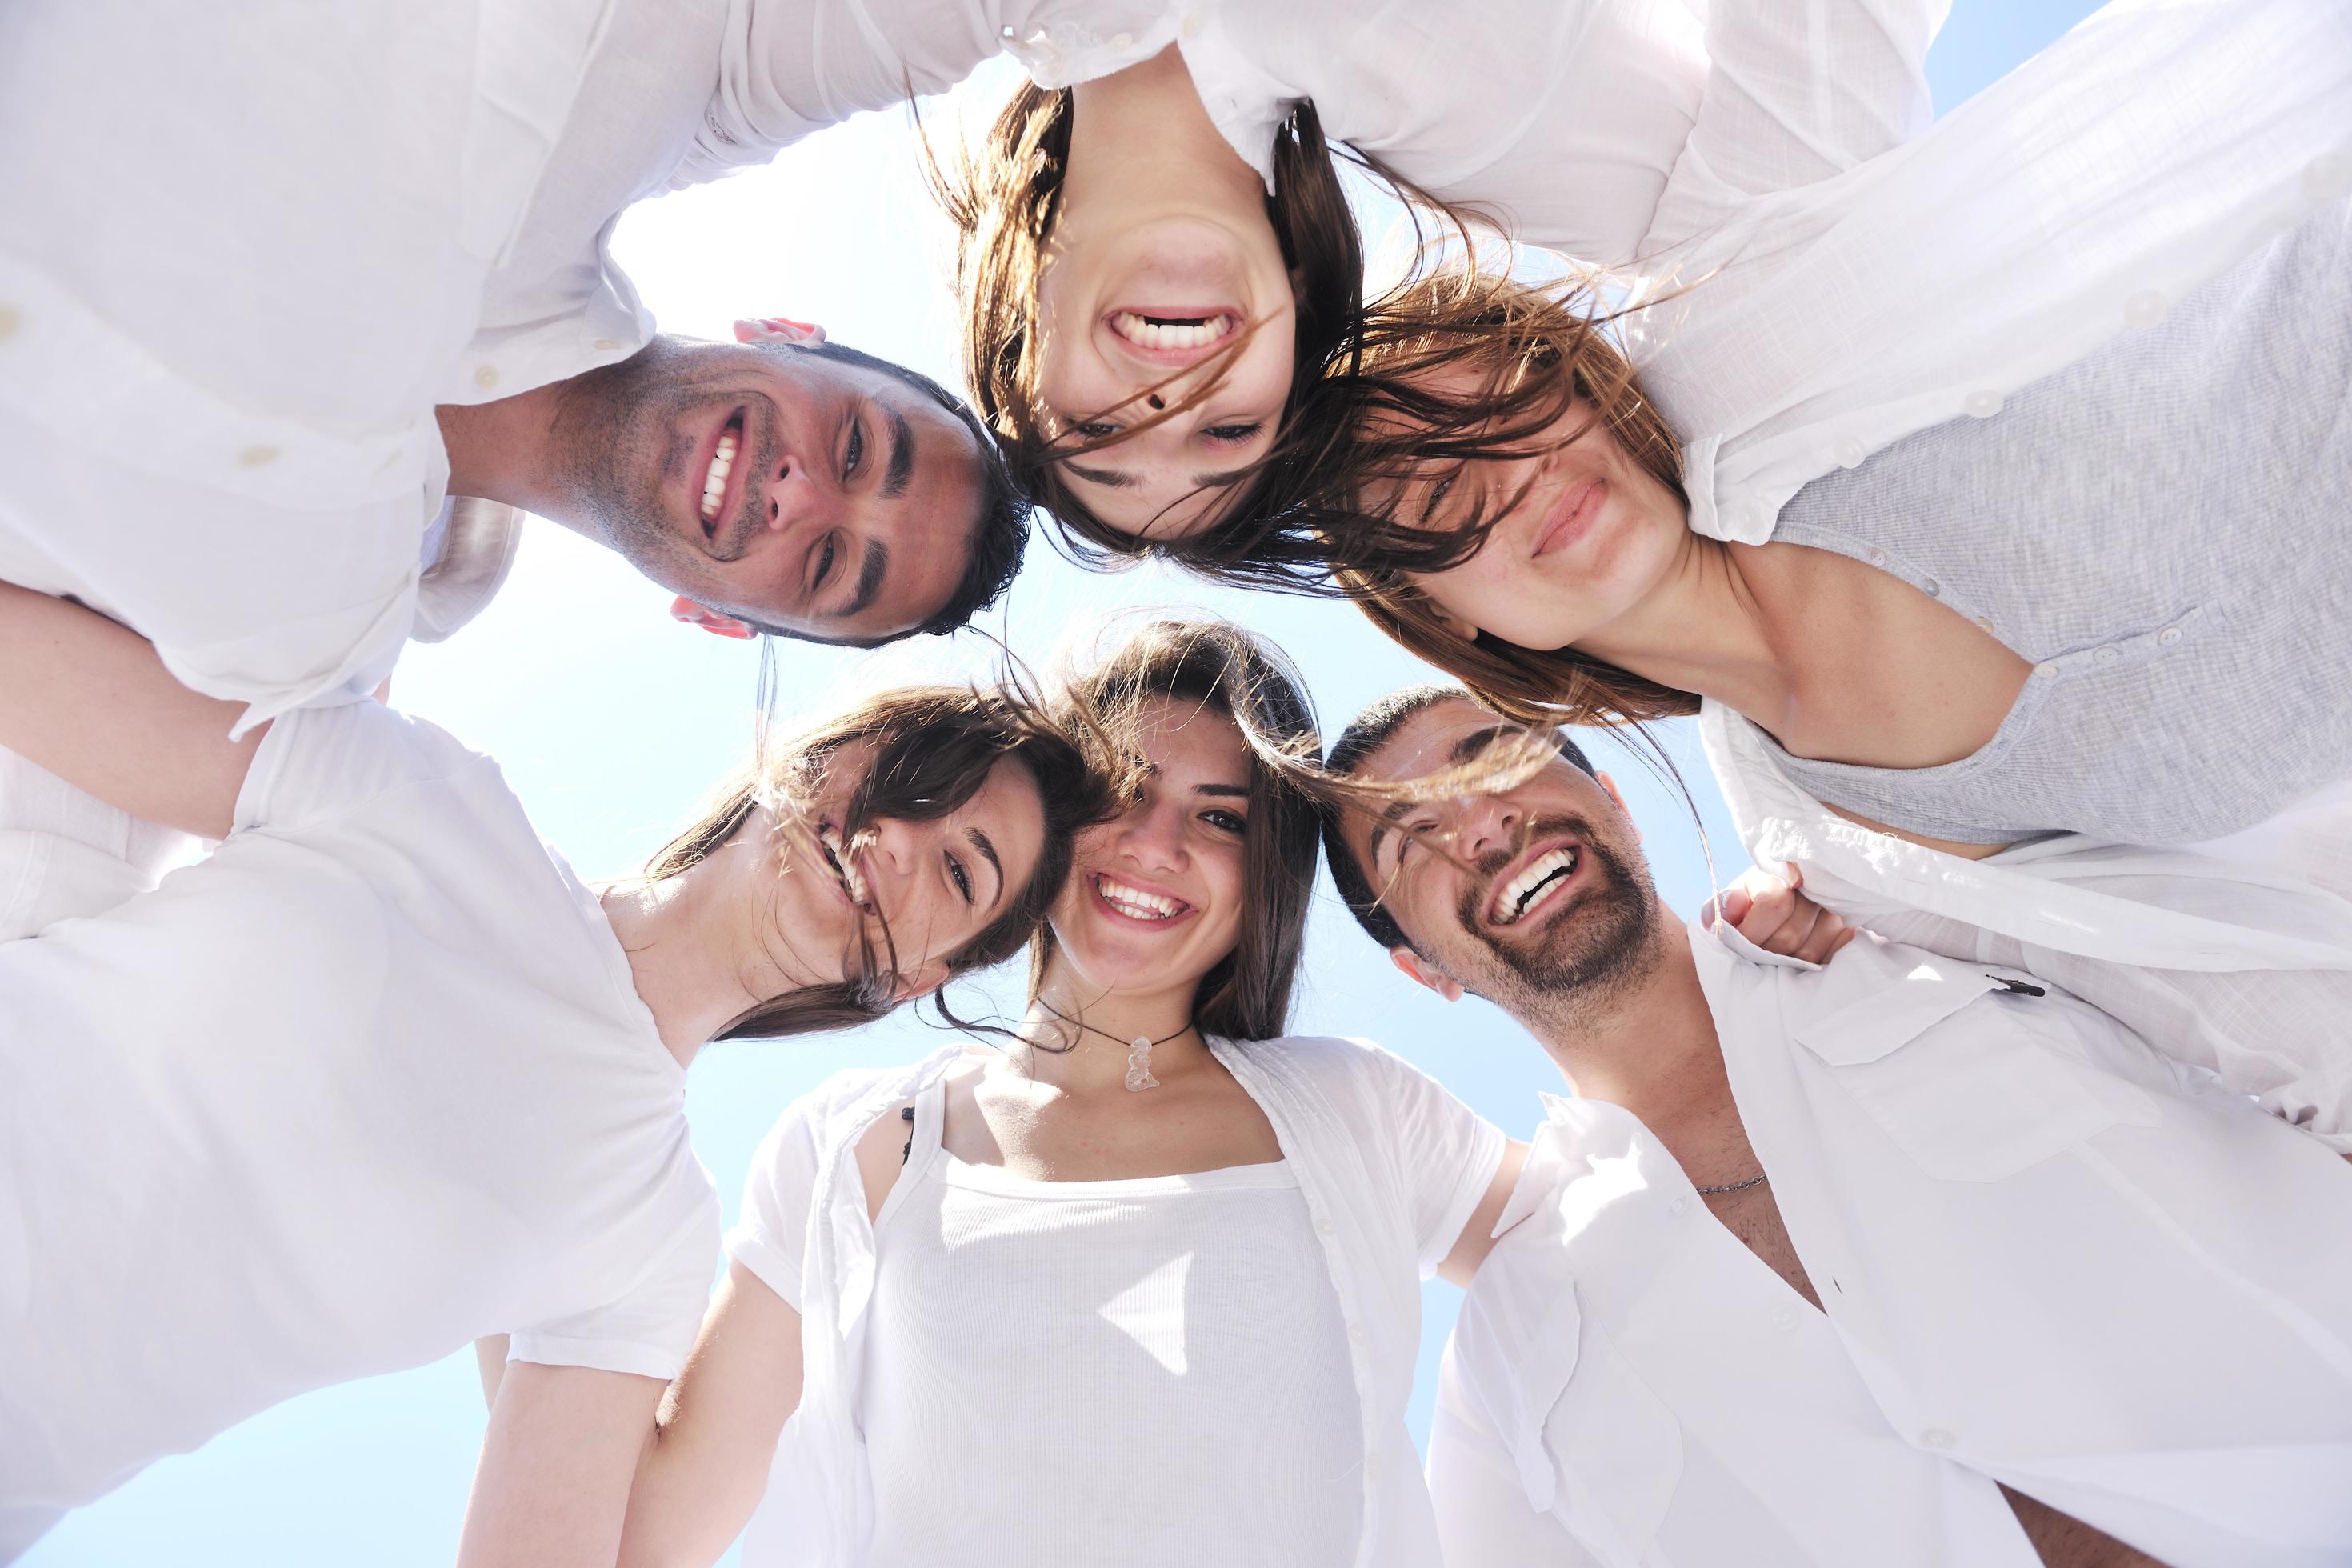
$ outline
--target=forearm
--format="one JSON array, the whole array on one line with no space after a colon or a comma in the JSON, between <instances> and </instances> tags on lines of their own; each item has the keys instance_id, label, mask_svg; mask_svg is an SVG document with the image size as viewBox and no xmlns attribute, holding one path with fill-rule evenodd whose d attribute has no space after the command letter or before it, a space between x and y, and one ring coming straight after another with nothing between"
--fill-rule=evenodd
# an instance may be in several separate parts
<instances>
[{"instance_id":1,"label":"forearm","mask_svg":"<svg viewBox=\"0 0 2352 1568\"><path fill-rule=\"evenodd\" d=\"M520 1363L506 1370L494 1405L465 1521L458 1568L569 1568L581 1563L613 1563L618 1548L630 1484L663 1385L656 1379L577 1368Z\"/></svg>"},{"instance_id":2,"label":"forearm","mask_svg":"<svg viewBox=\"0 0 2352 1568\"><path fill-rule=\"evenodd\" d=\"M226 738L240 706L192 692L172 677L145 639L81 605L6 584L0 584L0 743L89 795L146 820L217 839L227 835L239 792L267 725L233 742Z\"/></svg>"}]
</instances>

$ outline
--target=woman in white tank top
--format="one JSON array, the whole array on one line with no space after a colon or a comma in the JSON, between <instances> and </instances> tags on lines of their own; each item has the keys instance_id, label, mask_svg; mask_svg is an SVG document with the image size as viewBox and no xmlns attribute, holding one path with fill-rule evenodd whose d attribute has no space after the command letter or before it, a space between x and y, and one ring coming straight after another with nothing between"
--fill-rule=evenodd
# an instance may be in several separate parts
<instances>
[{"instance_id":1,"label":"woman in white tank top","mask_svg":"<svg viewBox=\"0 0 2352 1568\"><path fill-rule=\"evenodd\" d=\"M1312 804L1277 778L1285 759L1312 758L1316 734L1303 697L1262 644L1224 624L1159 622L1068 692L1067 708L1135 735L1141 754L1124 816L1079 835L1072 876L1034 947L1031 1008L1003 1050L954 1047L914 1068L840 1077L787 1112L756 1160L725 1283L637 1476L623 1563L710 1563L755 1515L746 1564L1435 1564L1438 1552L1403 1413L1419 1340L1419 1282L1432 1271L1464 1279L1483 1256L1524 1152L1417 1070L1362 1042L1282 1037L1312 883L1317 826Z\"/></svg>"}]
</instances>

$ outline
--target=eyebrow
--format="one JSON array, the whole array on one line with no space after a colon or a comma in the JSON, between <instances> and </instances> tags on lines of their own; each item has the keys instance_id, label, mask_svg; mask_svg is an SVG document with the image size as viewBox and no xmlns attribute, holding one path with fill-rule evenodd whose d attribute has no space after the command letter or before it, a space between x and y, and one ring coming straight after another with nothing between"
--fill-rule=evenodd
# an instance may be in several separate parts
<instances>
[{"instance_id":1,"label":"eyebrow","mask_svg":"<svg viewBox=\"0 0 2352 1568\"><path fill-rule=\"evenodd\" d=\"M1133 477L1122 471L1087 468L1066 461L1063 466L1071 475L1110 489L1126 489L1137 488L1139 482ZM1251 469L1239 469L1219 472L1199 472L1192 476L1192 484L1198 489L1210 489L1231 488L1250 477Z\"/></svg>"},{"instance_id":2,"label":"eyebrow","mask_svg":"<svg viewBox=\"0 0 2352 1568\"><path fill-rule=\"evenodd\" d=\"M1003 866L997 851L987 835L976 827L969 831L968 837L975 848L995 871L997 887L988 902L992 909L1003 898L1005 881Z\"/></svg>"},{"instance_id":3,"label":"eyebrow","mask_svg":"<svg viewBox=\"0 0 2352 1568\"><path fill-rule=\"evenodd\" d=\"M1457 765L1473 761L1489 748L1508 726L1497 723L1473 732L1454 743L1448 750L1449 761ZM1421 801L1398 801L1391 804L1383 813L1381 821L1374 826L1367 847L1367 860L1376 865L1381 844L1389 835L1392 825L1409 814Z\"/></svg>"},{"instance_id":4,"label":"eyebrow","mask_svg":"<svg viewBox=\"0 0 2352 1568\"><path fill-rule=\"evenodd\" d=\"M1498 723L1475 731L1457 742L1449 749L1449 760L1456 764L1465 763L1475 759L1490 747L1507 727Z\"/></svg>"},{"instance_id":5,"label":"eyebrow","mask_svg":"<svg viewBox=\"0 0 2352 1568\"><path fill-rule=\"evenodd\" d=\"M1245 798L1249 793L1246 785L1203 784L1195 786L1195 793L1203 795L1232 798Z\"/></svg>"},{"instance_id":6,"label":"eyebrow","mask_svg":"<svg viewBox=\"0 0 2352 1568\"><path fill-rule=\"evenodd\" d=\"M854 619L871 608L877 599L887 569L889 555L888 548L877 540L867 544L856 595L838 618L845 620Z\"/></svg>"},{"instance_id":7,"label":"eyebrow","mask_svg":"<svg viewBox=\"0 0 2352 1568\"><path fill-rule=\"evenodd\" d=\"M912 427L901 410L885 405L883 411L891 426L891 449L881 490L884 499L896 500L904 494L911 479L916 465L915 436Z\"/></svg>"}]
</instances>

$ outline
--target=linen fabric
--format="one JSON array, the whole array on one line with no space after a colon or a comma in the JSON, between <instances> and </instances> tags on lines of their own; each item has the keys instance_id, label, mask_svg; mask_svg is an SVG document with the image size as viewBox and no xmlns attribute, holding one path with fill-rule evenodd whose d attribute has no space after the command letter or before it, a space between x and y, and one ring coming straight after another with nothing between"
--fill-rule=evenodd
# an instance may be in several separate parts
<instances>
[{"instance_id":1,"label":"linen fabric","mask_svg":"<svg viewBox=\"0 0 2352 1568\"><path fill-rule=\"evenodd\" d=\"M1259 1042L1208 1041L1220 1061L1266 1113L1298 1185L1337 1305L1359 1424L1355 1450L1360 1513L1351 1563L1361 1568L1434 1564L1440 1560L1426 1491L1403 1418L1419 1343L1420 1281L1435 1271L1493 1179L1506 1140L1418 1070L1365 1041L1296 1037ZM728 1252L802 1314L804 1383L743 1545L747 1568L866 1564L876 1539L874 1473L866 1428L878 1271L877 1236L855 1160L856 1141L874 1121L924 1095L965 1057L951 1047L908 1069L839 1075L784 1114L757 1154ZM1000 1335L993 1353L970 1375L1004 1376L1004 1356L1027 1348L1043 1363L1056 1352L1042 1341L1005 1342ZM1195 1327L1189 1342L1205 1355L1234 1335L1265 1331L1255 1320ZM1073 1490L1072 1510L1089 1506Z\"/></svg>"},{"instance_id":2,"label":"linen fabric","mask_svg":"<svg viewBox=\"0 0 2352 1568\"><path fill-rule=\"evenodd\" d=\"M1856 925L1952 958L2007 964L2047 976L2137 1030L2152 1047L2219 1079L2340 1152L2352 1153L2352 784L2330 786L2253 828L2200 845L2174 847L2116 845L2088 835L2057 835L1970 861L1862 826L1832 813L1788 777L1761 730L1712 700L1702 705L1698 731L1731 819L1757 863L1801 866L1806 894Z\"/></svg>"},{"instance_id":3,"label":"linen fabric","mask_svg":"<svg viewBox=\"0 0 2352 1568\"><path fill-rule=\"evenodd\" d=\"M919 1100L908 1164L877 1219L877 1272L863 1378L862 1425L875 1489L874 1568L1023 1568L1051 1562L1186 1568L1208 1560L1242 1568L1341 1568L1355 1562L1364 1444L1339 1299L1296 1173L1286 1160L1161 1178L1069 1182L1029 1180L960 1161L940 1146L942 1089L935 1084ZM973 1463L984 1454L1059 1458L1055 1463Z\"/></svg>"},{"instance_id":4,"label":"linen fabric","mask_svg":"<svg viewBox=\"0 0 2352 1568\"><path fill-rule=\"evenodd\" d=\"M1740 1114L1821 1310L1815 1309L1716 1222L1670 1154L1632 1115L1606 1103L1554 1100L1459 1320L1431 1447L1432 1478L1450 1563L1505 1563L2028 1565L2037 1560L1993 1485L2005 1483L2180 1568L2305 1568L2352 1552L2352 1262L2339 1244L2352 1203L2352 1167L2061 990L2011 994L2000 976L1864 935L1822 969L1694 929L1690 939Z\"/></svg>"},{"instance_id":5,"label":"linen fabric","mask_svg":"<svg viewBox=\"0 0 2352 1568\"><path fill-rule=\"evenodd\" d=\"M1973 622L2032 667L1998 732L1969 755L1937 767L1890 769L1811 760L1775 748L1780 770L1822 802L1896 828L1944 840L1998 845L2063 829L2127 843L2196 844L2259 823L2325 784L2352 777L2352 537L2341 524L2352 509L2352 201L2336 201L2228 274L2195 290L2164 319L2020 394L1990 419L1949 421L1806 487L1782 510L1775 541L1836 552L1893 575Z\"/></svg>"},{"instance_id":6,"label":"linen fabric","mask_svg":"<svg viewBox=\"0 0 2352 1568\"><path fill-rule=\"evenodd\" d=\"M2117 0L1918 135L1895 142L1918 114L1901 59L1916 66L1945 6L1862 6L1872 24L1821 30L1806 42L1896 56L1866 75L1833 69L1806 87L1786 7L1717 5L1707 10L1708 105L1660 203L1640 261L1618 278L1635 310L1622 320L1626 345L1647 393L1684 440L1683 478L1695 531L1748 543L1766 540L1786 500L1808 482L1942 421L1997 410L2002 400L2177 304L2190 291L2352 188L2352 13L2334 0ZM1795 90L1793 109L1755 113L1737 87L1777 66ZM1882 110L1843 101L1875 89L1891 95ZM1818 19L1855 14L1832 4L1802 9Z\"/></svg>"},{"instance_id":7,"label":"linen fabric","mask_svg":"<svg viewBox=\"0 0 2352 1568\"><path fill-rule=\"evenodd\" d=\"M309 1389L433 1361L485 1334L512 1331L518 1358L666 1378L677 1373L697 1330L718 1256L716 1194L688 1145L683 1068L664 1047L593 894L541 842L494 764L432 726L366 702L283 714L263 737L224 844L102 918L68 920L0 948L0 1515L77 1506L264 1407Z\"/></svg>"}]
</instances>

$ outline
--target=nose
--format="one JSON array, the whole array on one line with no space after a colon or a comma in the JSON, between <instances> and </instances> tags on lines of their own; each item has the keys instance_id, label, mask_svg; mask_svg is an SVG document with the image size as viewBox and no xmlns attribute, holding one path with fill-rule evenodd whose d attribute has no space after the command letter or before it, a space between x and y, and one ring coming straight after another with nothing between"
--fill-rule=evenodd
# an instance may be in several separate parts
<instances>
[{"instance_id":1,"label":"nose","mask_svg":"<svg viewBox=\"0 0 2352 1568\"><path fill-rule=\"evenodd\" d=\"M1507 796L1491 795L1459 797L1454 804L1456 853L1465 860L1473 861L1495 848L1514 848L1522 814Z\"/></svg>"},{"instance_id":2,"label":"nose","mask_svg":"<svg viewBox=\"0 0 2352 1568\"><path fill-rule=\"evenodd\" d=\"M913 875L919 863L924 826L885 816L876 819L869 829L865 856L869 878L876 878L894 887L901 886Z\"/></svg>"},{"instance_id":3,"label":"nose","mask_svg":"<svg viewBox=\"0 0 2352 1568\"><path fill-rule=\"evenodd\" d=\"M787 460L771 476L766 497L769 529L780 531L803 522L822 527L836 525L845 514L845 497L819 473L806 466Z\"/></svg>"},{"instance_id":4,"label":"nose","mask_svg":"<svg viewBox=\"0 0 2352 1568\"><path fill-rule=\"evenodd\" d=\"M1179 868L1185 857L1181 813L1173 803L1153 803L1130 813L1120 827L1119 847L1140 868L1164 871Z\"/></svg>"}]
</instances>

